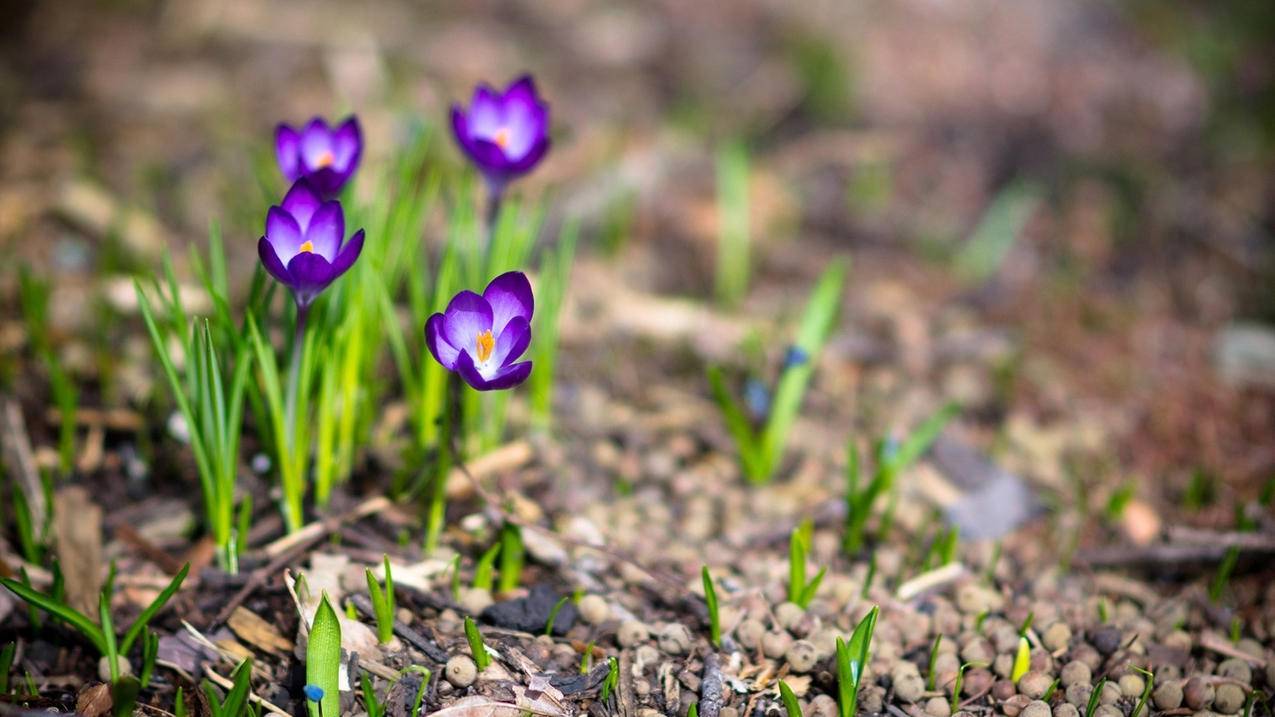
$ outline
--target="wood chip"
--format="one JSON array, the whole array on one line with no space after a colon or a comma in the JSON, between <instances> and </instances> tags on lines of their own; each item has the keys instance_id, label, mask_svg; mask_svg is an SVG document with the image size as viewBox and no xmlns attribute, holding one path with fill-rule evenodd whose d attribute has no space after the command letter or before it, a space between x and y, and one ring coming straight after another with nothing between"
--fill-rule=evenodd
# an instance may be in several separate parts
<instances>
[{"instance_id":1,"label":"wood chip","mask_svg":"<svg viewBox=\"0 0 1275 717\"><path fill-rule=\"evenodd\" d=\"M88 615L97 615L99 594L103 581L102 568L104 564L101 535L102 511L91 499L87 490L77 485L59 489L55 497L54 526L58 559L65 581L67 601L74 608Z\"/></svg>"},{"instance_id":2,"label":"wood chip","mask_svg":"<svg viewBox=\"0 0 1275 717\"><path fill-rule=\"evenodd\" d=\"M244 641L262 650L277 655L284 655L290 653L294 647L293 642L281 634L272 623L268 622L256 614L239 605L232 613L227 622L228 626Z\"/></svg>"}]
</instances>

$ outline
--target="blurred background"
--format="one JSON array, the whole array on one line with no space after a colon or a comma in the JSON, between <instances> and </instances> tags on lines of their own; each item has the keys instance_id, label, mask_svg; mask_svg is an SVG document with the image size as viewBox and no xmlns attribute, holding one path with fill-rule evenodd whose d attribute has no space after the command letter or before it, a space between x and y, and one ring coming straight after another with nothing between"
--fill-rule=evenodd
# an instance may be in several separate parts
<instances>
[{"instance_id":1,"label":"blurred background","mask_svg":"<svg viewBox=\"0 0 1275 717\"><path fill-rule=\"evenodd\" d=\"M919 406L935 396L959 399L988 427L988 445L1005 437L1022 451L1017 466L1031 474L1068 461L1034 459L1081 445L1095 461L1075 469L1141 482L1143 494L1175 500L1201 475L1215 476L1223 492L1251 497L1275 470L1275 100L1275 5L1244 0L1206 2L997 0L604 2L592 0L453 3L218 0L62 2L10 1L0 9L0 279L6 386L19 381L15 265L27 263L54 278L50 314L69 367L108 405L129 401L129 365L94 359L93 346L149 361L143 335L115 344L116 315L130 313L128 274L153 269L165 244L180 251L219 221L244 283L253 271L262 210L284 191L272 168L274 124L358 112L367 141L366 167L393 154L418 132L436 132L438 162L461 163L447 133L447 110L481 80L499 85L530 71L552 105L555 147L543 167L518 187L547 200L553 216L581 218L585 244L572 291L619 285L642 295L711 301L719 218L716 179L722 156L747 155L747 211L757 265L743 313L771 311L798 300L830 256L853 257L847 321L832 349L847 368L828 384L861 405ZM631 372L567 358L563 370L623 390Z\"/></svg>"}]
</instances>

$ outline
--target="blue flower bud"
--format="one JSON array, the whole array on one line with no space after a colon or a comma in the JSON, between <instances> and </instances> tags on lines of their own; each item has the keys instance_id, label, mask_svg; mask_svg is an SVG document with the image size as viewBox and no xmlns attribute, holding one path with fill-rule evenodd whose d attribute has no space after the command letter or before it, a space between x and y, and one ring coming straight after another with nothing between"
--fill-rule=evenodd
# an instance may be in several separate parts
<instances>
[{"instance_id":1,"label":"blue flower bud","mask_svg":"<svg viewBox=\"0 0 1275 717\"><path fill-rule=\"evenodd\" d=\"M313 702L319 702L323 699L325 694L323 689L316 685L306 684L303 689L306 699Z\"/></svg>"}]
</instances>

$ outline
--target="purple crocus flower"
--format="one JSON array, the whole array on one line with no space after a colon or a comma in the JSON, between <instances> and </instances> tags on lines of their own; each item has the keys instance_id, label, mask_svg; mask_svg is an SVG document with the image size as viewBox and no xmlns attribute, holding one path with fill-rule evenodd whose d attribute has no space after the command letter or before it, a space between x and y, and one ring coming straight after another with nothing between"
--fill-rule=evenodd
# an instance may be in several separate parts
<instances>
[{"instance_id":1,"label":"purple crocus flower","mask_svg":"<svg viewBox=\"0 0 1275 717\"><path fill-rule=\"evenodd\" d=\"M299 130L281 122L276 129L276 152L278 164L285 177L292 182L304 177L309 179L317 190L326 198L334 198L357 170L362 150L362 134L357 118L351 115L335 128L330 127L322 118L315 117Z\"/></svg>"},{"instance_id":2,"label":"purple crocus flower","mask_svg":"<svg viewBox=\"0 0 1275 717\"><path fill-rule=\"evenodd\" d=\"M503 274L492 280L481 295L468 290L460 292L451 300L444 313L434 313L425 324L426 345L436 360L448 370L456 373L476 390L483 391L511 388L523 382L531 372L532 361L517 362L529 345L531 337L530 323L534 307L534 300L530 284L524 273L514 271Z\"/></svg>"},{"instance_id":3,"label":"purple crocus flower","mask_svg":"<svg viewBox=\"0 0 1275 717\"><path fill-rule=\"evenodd\" d=\"M337 200L323 201L318 192L308 180L303 178L296 181L279 206L272 206L268 211L264 235L258 242L259 256L267 271L292 290L299 307L306 308L322 290L351 267L360 254L365 237L361 228L347 241L343 242L345 227L342 207Z\"/></svg>"},{"instance_id":4,"label":"purple crocus flower","mask_svg":"<svg viewBox=\"0 0 1275 717\"><path fill-rule=\"evenodd\" d=\"M457 142L484 176L494 192L498 194L508 182L530 171L544 156L549 148L549 107L538 95L533 79L527 74L511 83L502 94L485 83L478 84L467 111L457 104L452 107L452 125Z\"/></svg>"}]
</instances>

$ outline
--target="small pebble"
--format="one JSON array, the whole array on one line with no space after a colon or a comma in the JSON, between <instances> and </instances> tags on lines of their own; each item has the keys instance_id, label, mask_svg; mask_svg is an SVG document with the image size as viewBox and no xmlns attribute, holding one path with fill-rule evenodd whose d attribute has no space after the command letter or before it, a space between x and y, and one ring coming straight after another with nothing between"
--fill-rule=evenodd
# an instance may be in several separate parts
<instances>
[{"instance_id":1,"label":"small pebble","mask_svg":"<svg viewBox=\"0 0 1275 717\"><path fill-rule=\"evenodd\" d=\"M1117 706L1109 704L1102 704L1094 712L1095 717L1124 717L1123 713Z\"/></svg>"},{"instance_id":2,"label":"small pebble","mask_svg":"<svg viewBox=\"0 0 1275 717\"><path fill-rule=\"evenodd\" d=\"M1019 717L1020 714L1032 700L1024 695L1017 694L1012 696L1001 704L1001 711L1008 717Z\"/></svg>"},{"instance_id":3,"label":"small pebble","mask_svg":"<svg viewBox=\"0 0 1275 717\"><path fill-rule=\"evenodd\" d=\"M1244 660L1237 658L1230 658L1220 663L1216 669L1216 674L1220 676L1234 679L1246 684L1251 684L1252 676L1252 671L1248 663Z\"/></svg>"},{"instance_id":4,"label":"small pebble","mask_svg":"<svg viewBox=\"0 0 1275 717\"><path fill-rule=\"evenodd\" d=\"M471 657L464 655L455 655L448 660L444 669L444 675L447 682L458 688L468 687L475 682L477 675L477 666Z\"/></svg>"},{"instance_id":5,"label":"small pebble","mask_svg":"<svg viewBox=\"0 0 1275 717\"><path fill-rule=\"evenodd\" d=\"M806 640L797 640L791 644L785 654L785 659L793 671L797 673L805 673L813 669L817 661L816 647Z\"/></svg>"},{"instance_id":6,"label":"small pebble","mask_svg":"<svg viewBox=\"0 0 1275 717\"><path fill-rule=\"evenodd\" d=\"M621 647L633 647L648 640L650 636L648 626L639 621L631 620L621 624L617 633L617 641Z\"/></svg>"},{"instance_id":7,"label":"small pebble","mask_svg":"<svg viewBox=\"0 0 1275 717\"><path fill-rule=\"evenodd\" d=\"M859 703L863 711L869 714L878 714L882 712L884 708L885 689L874 684L870 684L860 692Z\"/></svg>"},{"instance_id":8,"label":"small pebble","mask_svg":"<svg viewBox=\"0 0 1275 717\"><path fill-rule=\"evenodd\" d=\"M977 636L965 642L962 647L960 655L963 661L967 663L978 662L976 663L990 664L995 657L990 643L985 639Z\"/></svg>"},{"instance_id":9,"label":"small pebble","mask_svg":"<svg viewBox=\"0 0 1275 717\"><path fill-rule=\"evenodd\" d=\"M605 622L610 617L610 606L602 596L594 594L589 594L582 597L577 606L578 611L585 622L595 625Z\"/></svg>"},{"instance_id":10,"label":"small pebble","mask_svg":"<svg viewBox=\"0 0 1275 717\"><path fill-rule=\"evenodd\" d=\"M1060 679L1062 686L1069 687L1075 684L1091 684L1092 674L1088 665L1077 660L1074 660L1064 665L1060 674Z\"/></svg>"},{"instance_id":11,"label":"small pebble","mask_svg":"<svg viewBox=\"0 0 1275 717\"><path fill-rule=\"evenodd\" d=\"M1128 699L1136 699L1140 697L1146 685L1144 678L1136 674L1127 674L1120 677L1118 684L1123 696Z\"/></svg>"},{"instance_id":12,"label":"small pebble","mask_svg":"<svg viewBox=\"0 0 1275 717\"><path fill-rule=\"evenodd\" d=\"M765 656L772 659L778 659L786 653L792 642L792 638L786 632L780 631L769 631L762 638L762 650Z\"/></svg>"},{"instance_id":13,"label":"small pebble","mask_svg":"<svg viewBox=\"0 0 1275 717\"><path fill-rule=\"evenodd\" d=\"M992 673L984 668L975 668L973 669L967 669L964 678L962 690L962 694L968 697L987 692L990 688L994 679Z\"/></svg>"},{"instance_id":14,"label":"small pebble","mask_svg":"<svg viewBox=\"0 0 1275 717\"><path fill-rule=\"evenodd\" d=\"M899 679L894 679L894 685L895 695L900 699L906 702L913 703L918 701L926 690L926 681L917 674L915 675L906 675Z\"/></svg>"},{"instance_id":15,"label":"small pebble","mask_svg":"<svg viewBox=\"0 0 1275 717\"><path fill-rule=\"evenodd\" d=\"M1101 665L1102 657L1094 647L1084 642L1071 650L1071 659L1082 662L1087 665L1092 673L1098 670Z\"/></svg>"},{"instance_id":16,"label":"small pebble","mask_svg":"<svg viewBox=\"0 0 1275 717\"><path fill-rule=\"evenodd\" d=\"M1045 693L1053 683L1053 677L1045 673L1033 671L1029 671L1021 677L1018 683L1018 688L1021 693L1034 700L1039 700Z\"/></svg>"},{"instance_id":17,"label":"small pebble","mask_svg":"<svg viewBox=\"0 0 1275 717\"><path fill-rule=\"evenodd\" d=\"M777 606L774 613L777 625L787 630L792 630L805 616L805 610L796 604L791 602L784 602Z\"/></svg>"},{"instance_id":18,"label":"small pebble","mask_svg":"<svg viewBox=\"0 0 1275 717\"><path fill-rule=\"evenodd\" d=\"M1004 653L998 655L992 664L992 670L999 678L1008 679L1012 676L1014 656L1008 653Z\"/></svg>"},{"instance_id":19,"label":"small pebble","mask_svg":"<svg viewBox=\"0 0 1275 717\"><path fill-rule=\"evenodd\" d=\"M1017 687L1013 682L1008 679L1002 679L994 683L991 692L994 699L999 702L1003 702L1009 699L1017 693Z\"/></svg>"},{"instance_id":20,"label":"small pebble","mask_svg":"<svg viewBox=\"0 0 1275 717\"><path fill-rule=\"evenodd\" d=\"M1077 707L1067 702L1063 702L1054 707L1052 713L1053 717L1079 717L1079 711Z\"/></svg>"},{"instance_id":21,"label":"small pebble","mask_svg":"<svg viewBox=\"0 0 1275 717\"><path fill-rule=\"evenodd\" d=\"M1207 710L1212 704L1215 694L1214 688L1199 677L1193 677L1187 680L1183 689L1183 695L1186 706L1193 710Z\"/></svg>"},{"instance_id":22,"label":"small pebble","mask_svg":"<svg viewBox=\"0 0 1275 717\"><path fill-rule=\"evenodd\" d=\"M102 656L99 660L98 665L99 678L104 682L110 682L111 678L110 664L109 660L106 656ZM117 655L117 665L118 671L121 677L133 675L130 662L122 655Z\"/></svg>"},{"instance_id":23,"label":"small pebble","mask_svg":"<svg viewBox=\"0 0 1275 717\"><path fill-rule=\"evenodd\" d=\"M1107 705L1116 705L1122 696L1122 692L1119 686L1115 683L1109 681L1103 683L1102 692L1099 700L1100 704Z\"/></svg>"},{"instance_id":24,"label":"small pebble","mask_svg":"<svg viewBox=\"0 0 1275 717\"><path fill-rule=\"evenodd\" d=\"M688 628L680 623L673 622L666 624L659 634L658 643L661 650L671 655L680 655L685 654L689 651L693 638Z\"/></svg>"},{"instance_id":25,"label":"small pebble","mask_svg":"<svg viewBox=\"0 0 1275 717\"><path fill-rule=\"evenodd\" d=\"M742 621L735 629L735 634L740 644L749 649L755 649L760 647L762 638L766 632L765 627L759 620L749 618Z\"/></svg>"},{"instance_id":26,"label":"small pebble","mask_svg":"<svg viewBox=\"0 0 1275 717\"><path fill-rule=\"evenodd\" d=\"M1044 645L1048 650L1055 652L1065 649L1069 644L1072 634L1070 627L1064 622L1055 622L1047 628L1041 638Z\"/></svg>"},{"instance_id":27,"label":"small pebble","mask_svg":"<svg viewBox=\"0 0 1275 717\"><path fill-rule=\"evenodd\" d=\"M830 696L826 694L818 694L810 702L811 712L809 717L838 717L839 713L839 709L835 700Z\"/></svg>"},{"instance_id":28,"label":"small pebble","mask_svg":"<svg viewBox=\"0 0 1275 717\"><path fill-rule=\"evenodd\" d=\"M739 712L735 707L729 706L720 708L722 709L719 712L719 717L739 717Z\"/></svg>"},{"instance_id":29,"label":"small pebble","mask_svg":"<svg viewBox=\"0 0 1275 717\"><path fill-rule=\"evenodd\" d=\"M1119 648L1121 640L1121 632L1117 627L1107 625L1097 629L1091 636L1090 642L1099 653L1103 655L1109 655Z\"/></svg>"},{"instance_id":30,"label":"small pebble","mask_svg":"<svg viewBox=\"0 0 1275 717\"><path fill-rule=\"evenodd\" d=\"M950 710L950 706L947 700L939 697L933 697L925 702L925 713L931 717L947 717L951 714Z\"/></svg>"},{"instance_id":31,"label":"small pebble","mask_svg":"<svg viewBox=\"0 0 1275 717\"><path fill-rule=\"evenodd\" d=\"M1066 702L1075 706L1080 707L1087 706L1088 701L1093 689L1091 684L1086 683L1076 683L1066 688L1065 693Z\"/></svg>"},{"instance_id":32,"label":"small pebble","mask_svg":"<svg viewBox=\"0 0 1275 717\"><path fill-rule=\"evenodd\" d=\"M1244 691L1237 685L1230 683L1224 683L1217 686L1212 707L1217 712L1228 715L1237 713L1244 704L1246 697Z\"/></svg>"},{"instance_id":33,"label":"small pebble","mask_svg":"<svg viewBox=\"0 0 1275 717\"><path fill-rule=\"evenodd\" d=\"M1039 700L1035 700L1027 705L1020 714L1023 717L1051 717L1052 712L1048 704Z\"/></svg>"},{"instance_id":34,"label":"small pebble","mask_svg":"<svg viewBox=\"0 0 1275 717\"><path fill-rule=\"evenodd\" d=\"M488 607L492 605L494 601L490 591L480 588L469 588L462 589L459 604L465 611L468 614L477 616L481 613Z\"/></svg>"},{"instance_id":35,"label":"small pebble","mask_svg":"<svg viewBox=\"0 0 1275 717\"><path fill-rule=\"evenodd\" d=\"M1181 686L1175 682L1165 682L1157 685L1153 693L1152 697L1155 707L1160 710L1174 710L1179 708L1183 701L1183 690Z\"/></svg>"}]
</instances>

